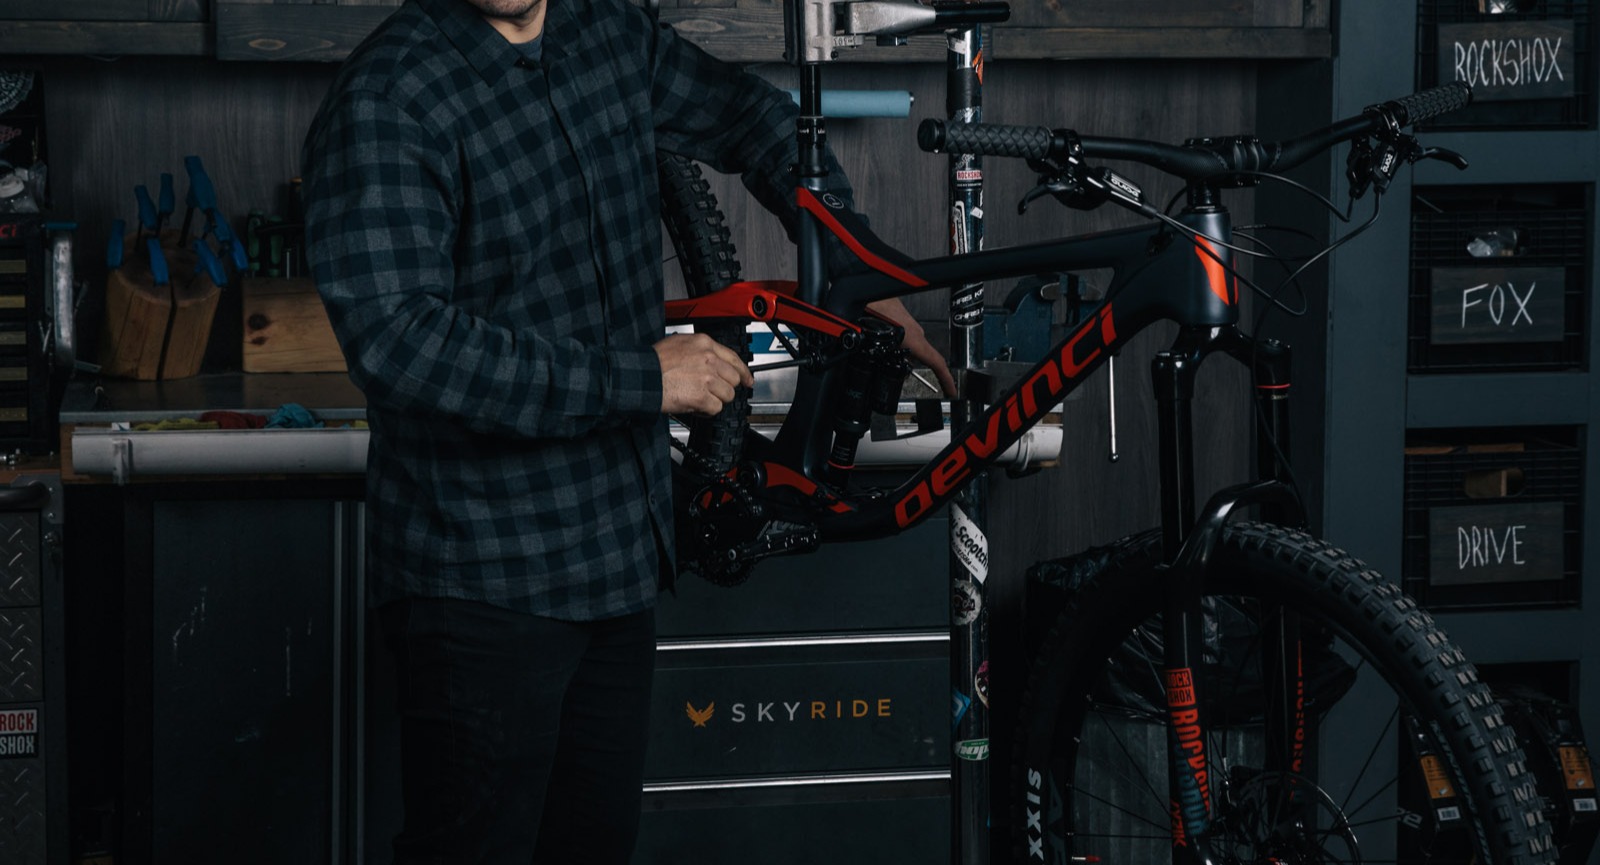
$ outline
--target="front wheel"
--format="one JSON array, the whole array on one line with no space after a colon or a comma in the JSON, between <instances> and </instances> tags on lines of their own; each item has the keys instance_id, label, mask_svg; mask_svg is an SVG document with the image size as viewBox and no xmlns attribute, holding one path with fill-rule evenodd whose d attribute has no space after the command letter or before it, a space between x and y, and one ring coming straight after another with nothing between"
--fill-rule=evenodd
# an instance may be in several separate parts
<instances>
[{"instance_id":1,"label":"front wheel","mask_svg":"<svg viewBox=\"0 0 1600 865\"><path fill-rule=\"evenodd\" d=\"M1548 863L1556 859L1550 832L1516 738L1473 668L1424 611L1389 581L1343 552L1300 532L1259 524L1236 524L1225 530L1210 561L1197 659L1186 675L1162 670L1160 534L1148 533L1044 567L1036 575L1064 590L1065 609L1041 646L1022 701L1012 796L1019 862L1172 862L1173 846L1187 846L1218 863ZM1176 785L1182 794L1208 806L1200 826L1177 818L1187 808L1169 795L1169 754L1184 754L1190 779ZM1175 708L1180 694L1193 700L1199 715ZM1169 702L1168 684L1192 682L1192 690L1175 689Z\"/></svg>"}]
</instances>

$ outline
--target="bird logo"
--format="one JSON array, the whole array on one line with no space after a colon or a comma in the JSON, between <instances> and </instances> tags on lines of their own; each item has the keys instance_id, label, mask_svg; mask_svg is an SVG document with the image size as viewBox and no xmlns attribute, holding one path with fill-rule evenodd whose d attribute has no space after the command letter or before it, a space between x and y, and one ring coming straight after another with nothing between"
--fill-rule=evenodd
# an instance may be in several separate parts
<instances>
[{"instance_id":1,"label":"bird logo","mask_svg":"<svg viewBox=\"0 0 1600 865\"><path fill-rule=\"evenodd\" d=\"M690 702L686 702L686 713L688 718L693 722L693 726L699 728L706 727L707 723L713 715L715 706L714 702L708 704L706 708L702 709L698 709Z\"/></svg>"}]
</instances>

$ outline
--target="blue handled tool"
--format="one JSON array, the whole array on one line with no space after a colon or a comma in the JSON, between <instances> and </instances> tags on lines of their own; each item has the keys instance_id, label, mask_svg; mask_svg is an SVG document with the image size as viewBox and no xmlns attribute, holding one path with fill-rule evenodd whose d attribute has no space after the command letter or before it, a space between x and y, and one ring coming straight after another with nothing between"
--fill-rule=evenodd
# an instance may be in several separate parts
<instances>
[{"instance_id":1,"label":"blue handled tool","mask_svg":"<svg viewBox=\"0 0 1600 865\"><path fill-rule=\"evenodd\" d=\"M191 184L186 196L186 213L179 236L179 246L187 243L193 216L197 208L206 213L215 209L215 191L198 155L185 156L185 167Z\"/></svg>"},{"instance_id":2,"label":"blue handled tool","mask_svg":"<svg viewBox=\"0 0 1600 865\"><path fill-rule=\"evenodd\" d=\"M231 259L236 271L243 273L248 271L250 263L248 255L242 242L236 236L230 241L229 250Z\"/></svg>"},{"instance_id":3,"label":"blue handled tool","mask_svg":"<svg viewBox=\"0 0 1600 865\"><path fill-rule=\"evenodd\" d=\"M225 269L221 261L205 242L198 238L194 242L193 247L205 271L216 285L220 287L227 285L227 279Z\"/></svg>"},{"instance_id":4,"label":"blue handled tool","mask_svg":"<svg viewBox=\"0 0 1600 865\"><path fill-rule=\"evenodd\" d=\"M109 269L115 269L121 266L123 259L125 239L125 221L121 219L114 219L111 225L111 232L107 247L107 264Z\"/></svg>"},{"instance_id":5,"label":"blue handled tool","mask_svg":"<svg viewBox=\"0 0 1600 865\"><path fill-rule=\"evenodd\" d=\"M135 186L135 191L140 229L139 235L136 239L136 245L144 238L143 232L147 229L155 233L158 227L157 218L157 210L146 186L142 185Z\"/></svg>"},{"instance_id":6,"label":"blue handled tool","mask_svg":"<svg viewBox=\"0 0 1600 865\"><path fill-rule=\"evenodd\" d=\"M209 214L208 225L228 256L236 270L243 271L249 267L249 258L242 243L232 231L226 220L213 209Z\"/></svg>"},{"instance_id":7,"label":"blue handled tool","mask_svg":"<svg viewBox=\"0 0 1600 865\"><path fill-rule=\"evenodd\" d=\"M166 219L175 211L175 199L173 175L165 172L160 174L160 187L157 202L157 228L158 234Z\"/></svg>"},{"instance_id":8,"label":"blue handled tool","mask_svg":"<svg viewBox=\"0 0 1600 865\"><path fill-rule=\"evenodd\" d=\"M152 237L146 240L147 249L152 277L156 285L167 285L170 281L168 266L160 244L158 238Z\"/></svg>"},{"instance_id":9,"label":"blue handled tool","mask_svg":"<svg viewBox=\"0 0 1600 865\"><path fill-rule=\"evenodd\" d=\"M191 155L185 157L185 166L191 182L190 192L195 204L205 211L212 211L216 209L216 197L214 187L198 156Z\"/></svg>"}]
</instances>

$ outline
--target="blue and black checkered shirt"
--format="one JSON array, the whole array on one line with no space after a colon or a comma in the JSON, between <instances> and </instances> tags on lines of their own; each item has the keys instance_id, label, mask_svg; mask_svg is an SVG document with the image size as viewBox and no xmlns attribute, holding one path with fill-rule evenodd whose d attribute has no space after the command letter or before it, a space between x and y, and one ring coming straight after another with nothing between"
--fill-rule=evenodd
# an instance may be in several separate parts
<instances>
[{"instance_id":1,"label":"blue and black checkered shirt","mask_svg":"<svg viewBox=\"0 0 1600 865\"><path fill-rule=\"evenodd\" d=\"M639 611L654 603L661 568L671 568L672 524L668 449L655 344L663 335L661 244L654 152L660 147L736 173L764 205L793 223L794 105L784 94L738 68L716 60L621 0L549 0L541 57L536 63L502 38L464 0L409 0L350 56L312 125L305 148L306 226L313 272L354 379L365 395L372 436L367 472L373 602L418 596L466 598L567 620L591 620Z\"/></svg>"}]
</instances>

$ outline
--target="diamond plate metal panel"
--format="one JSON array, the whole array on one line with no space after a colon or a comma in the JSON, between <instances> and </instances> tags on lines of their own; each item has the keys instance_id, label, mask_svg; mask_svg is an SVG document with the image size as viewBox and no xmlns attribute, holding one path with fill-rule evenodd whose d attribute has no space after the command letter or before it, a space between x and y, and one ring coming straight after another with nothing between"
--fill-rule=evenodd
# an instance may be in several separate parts
<instances>
[{"instance_id":1,"label":"diamond plate metal panel","mask_svg":"<svg viewBox=\"0 0 1600 865\"><path fill-rule=\"evenodd\" d=\"M36 759L0 760L0 862L17 865L42 865L46 860L46 777L43 758Z\"/></svg>"},{"instance_id":2,"label":"diamond plate metal panel","mask_svg":"<svg viewBox=\"0 0 1600 865\"><path fill-rule=\"evenodd\" d=\"M42 630L42 614L38 608L6 609L0 608L0 703L39 701L43 699Z\"/></svg>"},{"instance_id":3,"label":"diamond plate metal panel","mask_svg":"<svg viewBox=\"0 0 1600 865\"><path fill-rule=\"evenodd\" d=\"M0 514L0 608L36 606L41 603L41 575L40 534L37 512Z\"/></svg>"}]
</instances>

